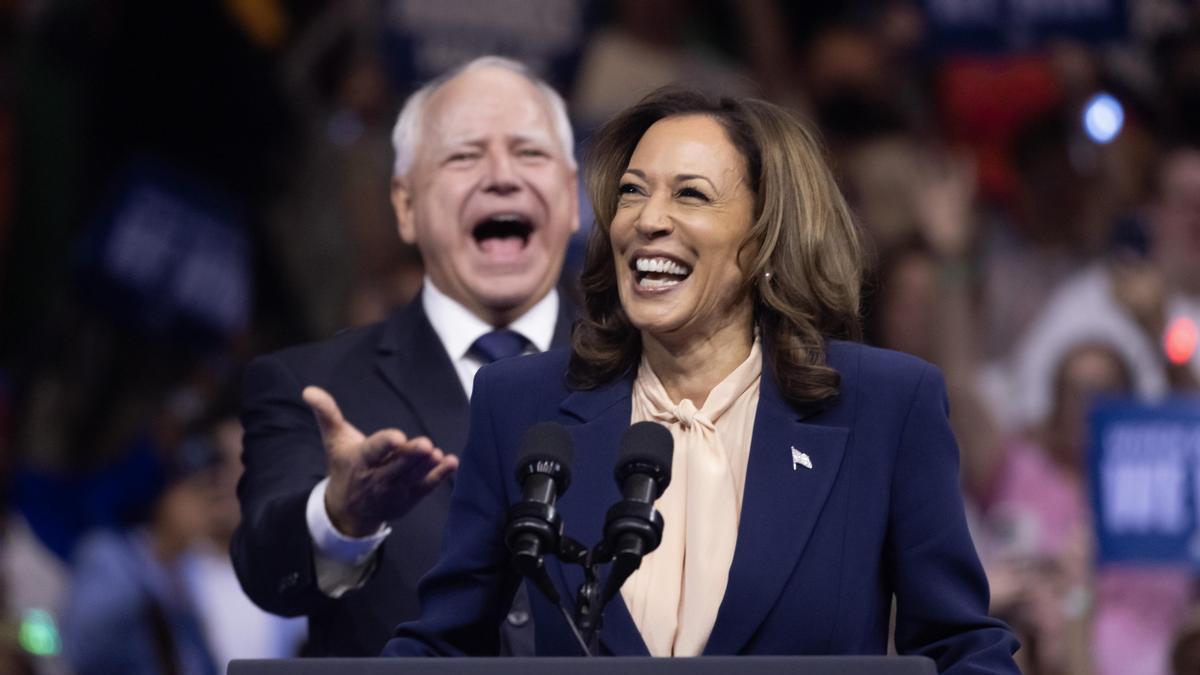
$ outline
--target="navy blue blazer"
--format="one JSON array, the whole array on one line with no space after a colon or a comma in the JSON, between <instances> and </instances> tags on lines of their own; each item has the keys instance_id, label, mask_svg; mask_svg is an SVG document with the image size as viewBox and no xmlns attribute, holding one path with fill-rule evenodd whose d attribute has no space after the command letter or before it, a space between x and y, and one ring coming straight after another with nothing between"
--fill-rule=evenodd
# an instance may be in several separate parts
<instances>
[{"instance_id":1,"label":"navy blue blazer","mask_svg":"<svg viewBox=\"0 0 1200 675\"><path fill-rule=\"evenodd\" d=\"M766 367L754 425L737 543L725 594L704 654L885 654L893 593L897 608L895 643L899 653L931 656L941 671L956 673L1018 673L1011 656L1018 643L1005 624L988 616L988 585L967 530L958 478L957 445L948 424L944 382L936 368L910 356L851 343L830 342L827 360L842 376L841 395L823 409L803 414L786 403ZM554 420L568 426L575 445L572 485L558 503L568 535L590 546L600 539L606 509L621 497L611 474L620 436L630 423L632 374L596 390L570 391L564 380L569 353L561 351L491 365L477 375L468 442L453 494L442 558L421 584L422 611L419 620L399 626L384 655L484 655L497 653L495 630L518 582L501 538L507 506L521 497L511 472L522 433L537 421ZM619 594L605 609L601 648L614 655L648 655L645 645ZM531 589L538 654L577 655L579 651L556 608ZM583 577L581 570L547 557L548 571L562 597L572 600ZM813 468L792 465L792 447L808 454Z\"/></svg>"},{"instance_id":2,"label":"navy blue blazer","mask_svg":"<svg viewBox=\"0 0 1200 675\"><path fill-rule=\"evenodd\" d=\"M243 589L258 606L284 616L307 615L309 620L309 654L323 656L376 656L398 623L418 616L417 583L438 559L452 489L446 483L437 487L404 516L389 523L393 532L379 548L377 565L363 586L332 600L318 589L305 509L311 489L327 475L326 454L313 413L300 397L304 385L320 385L334 396L346 418L366 434L393 426L412 436L426 435L443 450L458 454L466 443L468 401L452 362L417 299L382 323L349 330L323 342L295 347L255 359L247 368L243 379L244 473L238 488L243 517L231 545L231 557ZM504 629L509 648L517 654L532 651L533 638L514 612L515 621ZM553 343L566 344L571 321L570 308L563 298Z\"/></svg>"}]
</instances>

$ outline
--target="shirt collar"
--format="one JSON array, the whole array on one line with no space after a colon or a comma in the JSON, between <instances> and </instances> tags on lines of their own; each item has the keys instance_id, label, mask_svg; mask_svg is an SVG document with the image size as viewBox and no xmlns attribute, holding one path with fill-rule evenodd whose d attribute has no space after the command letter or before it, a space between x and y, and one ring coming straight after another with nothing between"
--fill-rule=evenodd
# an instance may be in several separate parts
<instances>
[{"instance_id":1,"label":"shirt collar","mask_svg":"<svg viewBox=\"0 0 1200 675\"><path fill-rule=\"evenodd\" d=\"M421 299L426 315L448 354L454 359L463 358L477 338L497 328L484 321L436 287L430 278L425 276ZM506 327L525 336L538 351L547 351L552 342L557 321L560 300L556 289L552 289L528 311Z\"/></svg>"}]
</instances>

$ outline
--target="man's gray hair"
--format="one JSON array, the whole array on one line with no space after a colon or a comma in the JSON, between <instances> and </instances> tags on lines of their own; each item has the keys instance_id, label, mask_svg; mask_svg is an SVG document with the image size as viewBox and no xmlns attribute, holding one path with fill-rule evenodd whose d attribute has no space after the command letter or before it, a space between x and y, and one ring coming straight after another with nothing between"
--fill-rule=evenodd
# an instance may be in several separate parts
<instances>
[{"instance_id":1,"label":"man's gray hair","mask_svg":"<svg viewBox=\"0 0 1200 675\"><path fill-rule=\"evenodd\" d=\"M550 112L553 129L562 147L563 157L571 168L576 168L573 133L564 101L556 91L524 64L514 60L497 56L482 56L453 69L428 82L408 97L399 114L392 133L392 141L395 154L393 177L403 177L413 164L420 141L424 113L430 98L443 86L461 74L486 68L499 68L514 72L524 77L541 93Z\"/></svg>"}]
</instances>

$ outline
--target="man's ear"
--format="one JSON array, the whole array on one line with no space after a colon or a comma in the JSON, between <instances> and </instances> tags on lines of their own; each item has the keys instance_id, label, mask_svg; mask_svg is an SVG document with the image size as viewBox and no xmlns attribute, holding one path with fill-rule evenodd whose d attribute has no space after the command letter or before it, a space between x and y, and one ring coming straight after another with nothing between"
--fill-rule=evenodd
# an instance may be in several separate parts
<instances>
[{"instance_id":1,"label":"man's ear","mask_svg":"<svg viewBox=\"0 0 1200 675\"><path fill-rule=\"evenodd\" d=\"M403 177L393 177L391 184L391 200L396 218L399 235L404 242L410 245L416 245L416 234L413 195L408 179Z\"/></svg>"}]
</instances>

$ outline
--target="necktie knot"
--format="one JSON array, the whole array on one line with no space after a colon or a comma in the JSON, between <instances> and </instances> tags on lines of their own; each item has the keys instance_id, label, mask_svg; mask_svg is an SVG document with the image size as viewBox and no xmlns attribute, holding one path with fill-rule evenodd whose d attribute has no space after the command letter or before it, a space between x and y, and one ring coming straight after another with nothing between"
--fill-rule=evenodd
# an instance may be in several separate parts
<instances>
[{"instance_id":1,"label":"necktie knot","mask_svg":"<svg viewBox=\"0 0 1200 675\"><path fill-rule=\"evenodd\" d=\"M501 359L512 357L522 354L529 344L528 340L518 332L508 329L498 329L485 334L478 338L472 345L469 351L476 356L485 364L489 364Z\"/></svg>"}]
</instances>

